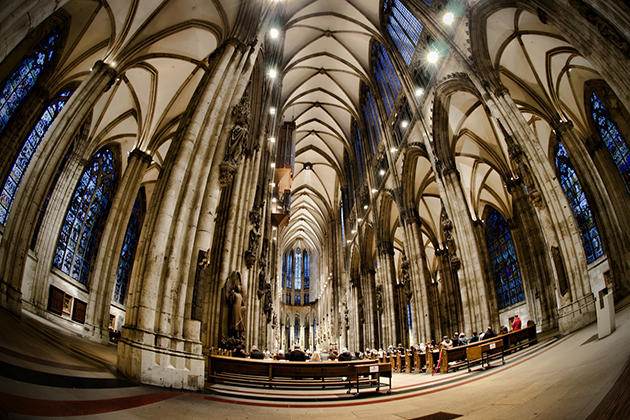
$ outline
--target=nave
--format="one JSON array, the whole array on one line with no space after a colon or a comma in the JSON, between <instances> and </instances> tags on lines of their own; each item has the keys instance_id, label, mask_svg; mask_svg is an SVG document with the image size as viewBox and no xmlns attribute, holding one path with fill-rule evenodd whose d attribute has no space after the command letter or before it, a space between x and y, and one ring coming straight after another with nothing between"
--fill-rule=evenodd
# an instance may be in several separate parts
<instances>
[{"instance_id":1,"label":"nave","mask_svg":"<svg viewBox=\"0 0 630 420\"><path fill-rule=\"evenodd\" d=\"M505 366L497 362L485 371L475 370L435 375L394 373L392 395L364 393L357 399L347 396L343 390L300 392L222 387L216 390L210 382L202 392L185 392L133 384L116 371L116 345L96 344L58 330L54 325L36 317L16 318L1 309L0 386L0 417L12 419L40 418L107 419L173 419L185 413L187 419L208 418L242 419L255 418L259 420L308 418L317 419L455 419L566 419L613 420L625 418L630 406L626 376L630 370L630 301L616 315L616 332L598 341L596 325L590 325L565 337L549 334L541 337L538 345L507 357Z\"/></svg>"}]
</instances>

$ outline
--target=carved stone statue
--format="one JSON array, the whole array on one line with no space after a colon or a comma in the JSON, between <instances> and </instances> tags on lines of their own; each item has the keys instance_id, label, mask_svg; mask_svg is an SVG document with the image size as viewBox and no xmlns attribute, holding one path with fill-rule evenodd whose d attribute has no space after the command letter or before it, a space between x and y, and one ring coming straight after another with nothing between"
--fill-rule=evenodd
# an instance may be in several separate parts
<instances>
[{"instance_id":1,"label":"carved stone statue","mask_svg":"<svg viewBox=\"0 0 630 420\"><path fill-rule=\"evenodd\" d=\"M266 315L266 323L270 323L272 319L272 311L273 307L272 302L272 296L271 287L270 283L265 283L264 287L264 291L263 310Z\"/></svg>"},{"instance_id":2,"label":"carved stone statue","mask_svg":"<svg viewBox=\"0 0 630 420\"><path fill-rule=\"evenodd\" d=\"M245 297L241 281L241 277L239 272L234 271L229 277L225 286L225 299L229 308L228 318L229 324L229 336L239 339L244 339L245 327L245 314L246 310L245 301Z\"/></svg>"},{"instance_id":3,"label":"carved stone statue","mask_svg":"<svg viewBox=\"0 0 630 420\"><path fill-rule=\"evenodd\" d=\"M376 308L379 313L383 313L383 303L382 290L382 286L377 284L375 292L376 298Z\"/></svg>"}]
</instances>

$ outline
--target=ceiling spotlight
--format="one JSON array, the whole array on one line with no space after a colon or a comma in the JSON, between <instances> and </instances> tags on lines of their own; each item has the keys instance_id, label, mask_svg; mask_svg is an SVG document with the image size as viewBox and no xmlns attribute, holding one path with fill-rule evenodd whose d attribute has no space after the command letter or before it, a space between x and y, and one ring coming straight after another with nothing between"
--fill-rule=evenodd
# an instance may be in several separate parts
<instances>
[{"instance_id":1,"label":"ceiling spotlight","mask_svg":"<svg viewBox=\"0 0 630 420\"><path fill-rule=\"evenodd\" d=\"M347 240L347 244L350 244L352 241L351 240Z\"/></svg>"},{"instance_id":2,"label":"ceiling spotlight","mask_svg":"<svg viewBox=\"0 0 630 420\"><path fill-rule=\"evenodd\" d=\"M438 53L436 51L432 51L428 53L427 58L428 62L433 64L436 63L439 57Z\"/></svg>"},{"instance_id":3,"label":"ceiling spotlight","mask_svg":"<svg viewBox=\"0 0 630 420\"><path fill-rule=\"evenodd\" d=\"M275 162L272 162L271 165L272 168L275 168Z\"/></svg>"},{"instance_id":4,"label":"ceiling spotlight","mask_svg":"<svg viewBox=\"0 0 630 420\"><path fill-rule=\"evenodd\" d=\"M270 31L270 36L275 39L276 38L279 36L279 32L278 29L274 28L273 27Z\"/></svg>"},{"instance_id":5,"label":"ceiling spotlight","mask_svg":"<svg viewBox=\"0 0 630 420\"><path fill-rule=\"evenodd\" d=\"M272 69L268 71L270 72L268 73L270 78L274 78L278 75L277 74L276 70Z\"/></svg>"},{"instance_id":6,"label":"ceiling spotlight","mask_svg":"<svg viewBox=\"0 0 630 420\"><path fill-rule=\"evenodd\" d=\"M378 192L378 190L377 189L373 189L370 191L374 194Z\"/></svg>"},{"instance_id":7,"label":"ceiling spotlight","mask_svg":"<svg viewBox=\"0 0 630 420\"><path fill-rule=\"evenodd\" d=\"M363 221L363 219L362 218L358 218L357 221L359 223Z\"/></svg>"},{"instance_id":8,"label":"ceiling spotlight","mask_svg":"<svg viewBox=\"0 0 630 420\"><path fill-rule=\"evenodd\" d=\"M417 90L416 88L415 94L416 96L420 96L423 95L424 91L424 89L422 88L418 88Z\"/></svg>"},{"instance_id":9,"label":"ceiling spotlight","mask_svg":"<svg viewBox=\"0 0 630 420\"><path fill-rule=\"evenodd\" d=\"M383 169L382 168L379 172L379 173L381 176L385 175L385 170ZM373 192L376 192L376 190L373 190Z\"/></svg>"},{"instance_id":10,"label":"ceiling spotlight","mask_svg":"<svg viewBox=\"0 0 630 420\"><path fill-rule=\"evenodd\" d=\"M368 205L364 205L364 209L367 210L368 209Z\"/></svg>"},{"instance_id":11,"label":"ceiling spotlight","mask_svg":"<svg viewBox=\"0 0 630 420\"><path fill-rule=\"evenodd\" d=\"M276 186L275 182L272 182L271 185L272 189L273 188Z\"/></svg>"},{"instance_id":12,"label":"ceiling spotlight","mask_svg":"<svg viewBox=\"0 0 630 420\"><path fill-rule=\"evenodd\" d=\"M356 233L356 230L352 230L351 233L354 234Z\"/></svg>"},{"instance_id":13,"label":"ceiling spotlight","mask_svg":"<svg viewBox=\"0 0 630 420\"><path fill-rule=\"evenodd\" d=\"M402 128L407 128L409 124L410 123L406 120L403 120L401 123Z\"/></svg>"},{"instance_id":14,"label":"ceiling spotlight","mask_svg":"<svg viewBox=\"0 0 630 420\"><path fill-rule=\"evenodd\" d=\"M398 150L397 148L393 147L390 149L391 154L392 153L396 153Z\"/></svg>"},{"instance_id":15,"label":"ceiling spotlight","mask_svg":"<svg viewBox=\"0 0 630 420\"><path fill-rule=\"evenodd\" d=\"M278 202L276 201L278 200L274 197L275 198L272 198L271 202L274 203Z\"/></svg>"},{"instance_id":16,"label":"ceiling spotlight","mask_svg":"<svg viewBox=\"0 0 630 420\"><path fill-rule=\"evenodd\" d=\"M269 111L271 115L275 115L276 113L276 108L274 107L270 107L270 110Z\"/></svg>"},{"instance_id":17,"label":"ceiling spotlight","mask_svg":"<svg viewBox=\"0 0 630 420\"><path fill-rule=\"evenodd\" d=\"M454 14L451 12L447 12L443 17L443 22L448 25L451 25L454 21Z\"/></svg>"},{"instance_id":18,"label":"ceiling spotlight","mask_svg":"<svg viewBox=\"0 0 630 420\"><path fill-rule=\"evenodd\" d=\"M271 143L275 143L276 140L275 137L270 137L269 140ZM272 114L275 113L275 109L273 113L272 111Z\"/></svg>"}]
</instances>

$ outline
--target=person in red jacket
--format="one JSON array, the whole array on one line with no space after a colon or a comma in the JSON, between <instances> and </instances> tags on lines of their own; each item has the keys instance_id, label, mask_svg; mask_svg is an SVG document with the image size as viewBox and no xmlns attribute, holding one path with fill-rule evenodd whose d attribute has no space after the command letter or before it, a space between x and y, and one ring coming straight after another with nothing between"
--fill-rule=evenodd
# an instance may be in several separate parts
<instances>
[{"instance_id":1,"label":"person in red jacket","mask_svg":"<svg viewBox=\"0 0 630 420\"><path fill-rule=\"evenodd\" d=\"M515 315L514 321L513 322L511 326L512 327L512 331L520 330L521 328L521 321L518 315Z\"/></svg>"}]
</instances>

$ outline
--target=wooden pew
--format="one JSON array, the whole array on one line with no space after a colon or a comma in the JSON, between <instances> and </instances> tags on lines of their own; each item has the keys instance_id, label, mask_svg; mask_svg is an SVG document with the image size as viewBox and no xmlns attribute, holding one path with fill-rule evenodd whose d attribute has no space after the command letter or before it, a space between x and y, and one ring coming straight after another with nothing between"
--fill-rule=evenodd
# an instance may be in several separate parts
<instances>
[{"instance_id":1,"label":"wooden pew","mask_svg":"<svg viewBox=\"0 0 630 420\"><path fill-rule=\"evenodd\" d=\"M352 390L354 381L356 388L356 393L354 393L354 397L358 396L360 390L361 378L363 377L368 378L362 382L371 387L376 386L376 392L379 391L381 384L381 378L389 378L389 388L386 394L391 394L391 383L392 373L391 364L387 363L379 363L377 364L358 364L350 366L350 372L348 376L348 380L351 385L346 393L350 394Z\"/></svg>"},{"instance_id":2,"label":"wooden pew","mask_svg":"<svg viewBox=\"0 0 630 420\"><path fill-rule=\"evenodd\" d=\"M346 386L351 366L358 364L368 365L377 364L377 361L361 360L342 362L293 362L266 360L258 360L209 355L208 379L215 382L232 383L243 383L266 386L309 387Z\"/></svg>"},{"instance_id":3,"label":"wooden pew","mask_svg":"<svg viewBox=\"0 0 630 420\"><path fill-rule=\"evenodd\" d=\"M468 372L472 371L470 367L471 363L481 362L482 370L485 370L484 360L489 367L489 362L491 358L500 355L503 364L505 364L504 355L504 342L501 338L490 342L483 341L478 345L466 346Z\"/></svg>"}]
</instances>

